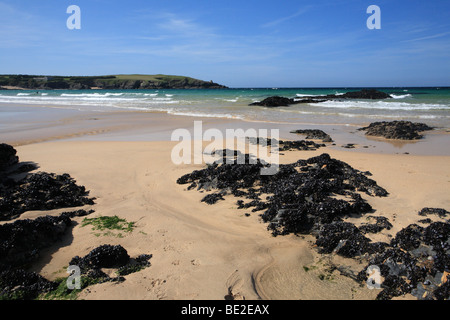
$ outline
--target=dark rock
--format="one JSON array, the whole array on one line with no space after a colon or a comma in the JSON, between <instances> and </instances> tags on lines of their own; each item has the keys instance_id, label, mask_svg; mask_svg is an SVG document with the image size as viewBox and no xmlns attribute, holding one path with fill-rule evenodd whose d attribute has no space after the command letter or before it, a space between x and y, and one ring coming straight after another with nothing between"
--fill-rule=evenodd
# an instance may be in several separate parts
<instances>
[{"instance_id":1,"label":"dark rock","mask_svg":"<svg viewBox=\"0 0 450 320\"><path fill-rule=\"evenodd\" d=\"M222 194L218 193L214 193L212 194L206 195L201 201L211 205L216 203L216 202L220 200L224 200Z\"/></svg>"},{"instance_id":2,"label":"dark rock","mask_svg":"<svg viewBox=\"0 0 450 320\"><path fill-rule=\"evenodd\" d=\"M333 142L332 138L328 134L321 130L317 129L307 129L303 130L299 129L300 130L295 130L290 132L292 133L306 135L305 139L322 140L322 142Z\"/></svg>"},{"instance_id":3,"label":"dark rock","mask_svg":"<svg viewBox=\"0 0 450 320\"><path fill-rule=\"evenodd\" d=\"M391 242L391 246L400 248L408 251L414 249L418 248L421 242L422 238L423 228L415 224L412 224L398 232L394 239L393 238Z\"/></svg>"},{"instance_id":4,"label":"dark rock","mask_svg":"<svg viewBox=\"0 0 450 320\"><path fill-rule=\"evenodd\" d=\"M365 223L360 226L359 229L363 234L370 233L377 233L385 229L389 230L393 227L392 225L386 217L378 216L379 217L372 216L368 216L367 219L373 220L374 218L375 222L376 223L368 224L370 223Z\"/></svg>"},{"instance_id":5,"label":"dark rock","mask_svg":"<svg viewBox=\"0 0 450 320\"><path fill-rule=\"evenodd\" d=\"M434 129L422 123L413 123L409 121L396 121L388 122L384 121L382 122L375 122L366 127L360 128L357 130L366 130L366 135L373 136L378 136L390 139L411 140L415 140L423 138L418 132L426 131Z\"/></svg>"},{"instance_id":6,"label":"dark rock","mask_svg":"<svg viewBox=\"0 0 450 320\"><path fill-rule=\"evenodd\" d=\"M297 98L293 99L284 97L275 96L269 97L259 102L255 102L248 105L252 106L260 106L271 107L288 106L293 104L308 103L319 103L331 100L359 99L382 99L391 98L391 96L383 92L377 90L371 89L363 89L363 90L352 92L348 92L342 95L335 95L313 96L306 96L301 98Z\"/></svg>"},{"instance_id":7,"label":"dark rock","mask_svg":"<svg viewBox=\"0 0 450 320\"><path fill-rule=\"evenodd\" d=\"M17 267L26 265L34 261L39 255L39 251L54 244L61 239L71 225L71 219L65 215L59 217L49 216L39 217L33 220L28 219L22 220L18 220L12 223L7 223L0 226L0 263L2 263Z\"/></svg>"},{"instance_id":8,"label":"dark rock","mask_svg":"<svg viewBox=\"0 0 450 320\"><path fill-rule=\"evenodd\" d=\"M36 273L26 271L22 269L15 269L9 266L0 265L0 300L29 300L36 299L40 294L48 292L55 289L59 285L56 283L48 280Z\"/></svg>"},{"instance_id":9,"label":"dark rock","mask_svg":"<svg viewBox=\"0 0 450 320\"><path fill-rule=\"evenodd\" d=\"M359 281L367 281L366 271L369 266L376 266L380 269L381 275L384 279L382 286L382 291L378 294L377 299L384 300L410 293L420 299L449 299L448 277L444 277L450 270L450 223L437 222L430 224L426 229L414 224L410 225L398 232L394 239L391 242L391 247L386 248L383 252L373 255L368 264L358 275Z\"/></svg>"},{"instance_id":10,"label":"dark rock","mask_svg":"<svg viewBox=\"0 0 450 320\"><path fill-rule=\"evenodd\" d=\"M304 151L308 150L312 150L313 151L326 146L323 144L319 144L312 142L314 141L300 140L295 141L285 140L280 140L279 143L279 151L305 150Z\"/></svg>"},{"instance_id":11,"label":"dark rock","mask_svg":"<svg viewBox=\"0 0 450 320\"><path fill-rule=\"evenodd\" d=\"M273 146L273 143L278 143L278 151L290 151L295 150L304 151L309 150L313 151L318 149L327 145L314 143L313 141L301 140L297 140L293 141L289 140L280 140L270 139L259 137L248 137L247 140L249 143L262 145L265 146Z\"/></svg>"},{"instance_id":12,"label":"dark rock","mask_svg":"<svg viewBox=\"0 0 450 320\"><path fill-rule=\"evenodd\" d=\"M19 180L6 188L0 188L0 220L7 220L16 217L26 211L33 210L50 210L60 208L81 206L94 204L93 198L88 198L89 191L86 191L85 187L77 185L74 179L67 174L59 175L49 173L41 172L27 175L24 179Z\"/></svg>"},{"instance_id":13,"label":"dark rock","mask_svg":"<svg viewBox=\"0 0 450 320\"><path fill-rule=\"evenodd\" d=\"M85 275L97 282L118 282L126 281L125 280L124 276L138 271L151 265L149 261L152 257L152 255L146 254L142 254L135 258L131 258L123 247L119 245L103 245L94 249L82 258L78 256L73 257L69 264L71 266L79 266L82 275ZM111 278L102 271L100 269L102 268L117 268L118 277Z\"/></svg>"},{"instance_id":14,"label":"dark rock","mask_svg":"<svg viewBox=\"0 0 450 320\"><path fill-rule=\"evenodd\" d=\"M123 266L118 269L118 274L122 276L130 274L138 271L144 268L151 266L151 264L149 261L152 257L152 255L146 254L142 254L135 258L136 259L131 259L130 262Z\"/></svg>"},{"instance_id":15,"label":"dark rock","mask_svg":"<svg viewBox=\"0 0 450 320\"><path fill-rule=\"evenodd\" d=\"M0 147L0 171L4 171L8 169L12 166L18 163L19 158L16 154L17 152L13 147L7 144L1 142Z\"/></svg>"},{"instance_id":16,"label":"dark rock","mask_svg":"<svg viewBox=\"0 0 450 320\"><path fill-rule=\"evenodd\" d=\"M110 268L123 266L127 264L130 258L127 252L122 246L118 245L102 245L92 250L89 254L82 258L77 256L72 259L69 263L69 265L75 265L79 267L83 273L89 269Z\"/></svg>"},{"instance_id":17,"label":"dark rock","mask_svg":"<svg viewBox=\"0 0 450 320\"><path fill-rule=\"evenodd\" d=\"M443 218L447 217L448 214L450 214L447 210L440 208L430 208L426 207L426 208L421 209L418 214L422 216L427 216L431 214L433 214L437 215L441 218Z\"/></svg>"},{"instance_id":18,"label":"dark rock","mask_svg":"<svg viewBox=\"0 0 450 320\"><path fill-rule=\"evenodd\" d=\"M67 212L62 212L60 216L66 216L70 218L76 217L80 217L89 215L95 212L94 210L89 210L89 211L82 209L79 210Z\"/></svg>"},{"instance_id":19,"label":"dark rock","mask_svg":"<svg viewBox=\"0 0 450 320\"><path fill-rule=\"evenodd\" d=\"M277 173L271 176L260 175L260 171L265 165L258 160L255 164L221 163L215 163L202 170L196 170L179 178L176 183L183 184L198 184L198 190L206 190L215 189L221 191L217 194L211 196L204 200L220 200L225 193L230 193L235 196L253 199L249 204L240 199L237 204L239 208L255 208L251 211L260 211L265 210L261 216L274 235L292 233L308 233L319 230L322 224L330 223L350 214L362 214L372 211L371 207L356 191L364 192L372 196L386 196L387 192L364 174L341 161L333 159L327 153L307 160L300 160L292 164L280 165ZM339 200L331 198L335 194L346 195L350 200ZM270 195L263 200L263 195Z\"/></svg>"},{"instance_id":20,"label":"dark rock","mask_svg":"<svg viewBox=\"0 0 450 320\"><path fill-rule=\"evenodd\" d=\"M370 241L370 239L366 238L354 224L341 221L337 221L323 226L316 240L316 245L320 247L319 253L328 253L335 252L345 257L353 257L361 255L366 252L366 248Z\"/></svg>"},{"instance_id":21,"label":"dark rock","mask_svg":"<svg viewBox=\"0 0 450 320\"><path fill-rule=\"evenodd\" d=\"M392 98L390 95L380 91L373 89L363 89L363 90L352 92L348 92L342 95L334 96L339 98L354 99L381 99Z\"/></svg>"},{"instance_id":22,"label":"dark rock","mask_svg":"<svg viewBox=\"0 0 450 320\"><path fill-rule=\"evenodd\" d=\"M288 106L295 103L294 99L287 98L278 96L273 96L265 99L259 102L251 103L250 106L260 106L271 107Z\"/></svg>"}]
</instances>

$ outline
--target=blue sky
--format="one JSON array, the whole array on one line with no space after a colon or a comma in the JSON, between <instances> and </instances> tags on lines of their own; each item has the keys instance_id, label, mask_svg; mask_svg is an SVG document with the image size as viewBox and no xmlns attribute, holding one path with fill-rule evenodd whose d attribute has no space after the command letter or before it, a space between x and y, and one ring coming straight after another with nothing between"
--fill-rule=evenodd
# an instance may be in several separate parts
<instances>
[{"instance_id":1,"label":"blue sky","mask_svg":"<svg viewBox=\"0 0 450 320\"><path fill-rule=\"evenodd\" d=\"M450 1L446 0L336 0L332 1L250 0L156 0L134 0L122 1L100 0L0 0L0 74L100 75L133 73L186 75L205 80L211 80L232 87L302 87L365 86L450 86ZM366 12L368 6L374 4L381 8L381 30L369 30L365 24L370 15ZM78 5L81 10L81 30L69 30L65 24L70 15L65 12L70 5Z\"/></svg>"}]
</instances>

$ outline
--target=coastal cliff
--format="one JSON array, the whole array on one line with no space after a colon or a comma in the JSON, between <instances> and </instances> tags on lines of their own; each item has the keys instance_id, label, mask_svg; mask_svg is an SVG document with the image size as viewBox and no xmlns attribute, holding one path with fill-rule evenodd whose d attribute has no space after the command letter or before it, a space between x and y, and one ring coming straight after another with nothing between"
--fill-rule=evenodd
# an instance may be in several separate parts
<instances>
[{"instance_id":1,"label":"coastal cliff","mask_svg":"<svg viewBox=\"0 0 450 320\"><path fill-rule=\"evenodd\" d=\"M75 90L96 89L191 89L219 89L228 87L216 83L212 81L205 81L183 76L161 75L120 75L98 76L76 76L72 77L60 76L15 75L0 75L0 88L6 89L12 88L48 90L57 89Z\"/></svg>"}]
</instances>

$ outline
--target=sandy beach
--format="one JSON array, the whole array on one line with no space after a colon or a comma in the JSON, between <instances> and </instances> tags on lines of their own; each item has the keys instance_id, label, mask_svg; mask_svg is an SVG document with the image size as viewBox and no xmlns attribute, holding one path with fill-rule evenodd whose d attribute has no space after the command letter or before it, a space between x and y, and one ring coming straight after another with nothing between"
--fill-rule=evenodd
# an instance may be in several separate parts
<instances>
[{"instance_id":1,"label":"sandy beach","mask_svg":"<svg viewBox=\"0 0 450 320\"><path fill-rule=\"evenodd\" d=\"M74 255L84 256L94 248L104 244L120 244L133 256L141 253L152 254L151 267L126 276L126 281L119 283L109 282L88 287L80 293L79 299L109 299L224 300L231 294L237 299L297 300L326 299L374 299L378 293L335 271L329 272L330 263L337 263L357 269L365 266L356 260L320 254L314 246L315 237L307 235L272 236L258 214L237 207L235 198L227 196L225 200L211 206L201 201L205 194L175 183L180 176L205 167L204 163L175 165L171 160L171 152L177 142L170 141L170 134L177 128L192 129L194 120L203 120L204 128L280 128L280 139L302 139L297 135L289 134L290 130L298 128L319 128L329 133L336 143L315 151L286 151L280 157L281 163L290 163L325 153L362 171L370 171L374 180L390 193L384 198L362 196L375 210L373 215L387 217L393 225L392 229L373 235L374 241L389 241L399 230L423 218L416 213L424 207L449 209L450 166L449 135L446 131L427 133L425 139L411 143L368 138L354 126L341 126L309 124L293 125L173 116L162 113L106 113L88 114L52 109L48 116L37 119L31 116L17 124L17 131L2 129L2 141L16 147L20 161L31 161L39 166L38 170L60 174L68 173L96 198L95 205L86 207L95 211L92 216L117 216L136 223L136 228L122 237L103 235L99 236L88 226L82 227L82 217L75 217L76 224L71 233L60 242L42 251L39 259L30 269L51 280L65 275L68 263ZM18 219L33 218L49 214L55 215L67 209L27 212ZM365 220L361 217L350 217L345 220L358 225ZM356 143L355 149L341 148L346 143ZM37 107L21 107L32 114ZM435 216L430 217L434 221L446 221ZM401 299L417 299L409 294Z\"/></svg>"}]
</instances>

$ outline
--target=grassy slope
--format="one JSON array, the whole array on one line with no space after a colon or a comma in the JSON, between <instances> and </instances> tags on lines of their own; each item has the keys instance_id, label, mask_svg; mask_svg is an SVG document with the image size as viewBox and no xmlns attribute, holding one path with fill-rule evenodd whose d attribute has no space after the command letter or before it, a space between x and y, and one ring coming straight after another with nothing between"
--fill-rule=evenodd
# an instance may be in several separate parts
<instances>
[{"instance_id":1,"label":"grassy slope","mask_svg":"<svg viewBox=\"0 0 450 320\"><path fill-rule=\"evenodd\" d=\"M68 83L72 83L90 81L99 81L110 84L123 82L126 81L143 81L155 83L168 83L184 81L187 85L197 85L200 83L207 83L207 81L200 80L185 76L157 74L155 75L131 74L122 74L118 75L98 76L49 76L49 82L62 81ZM35 78L41 78L46 76L30 75L0 75L0 86L14 85L19 85L31 81ZM40 79L33 82L39 83Z\"/></svg>"}]
</instances>

